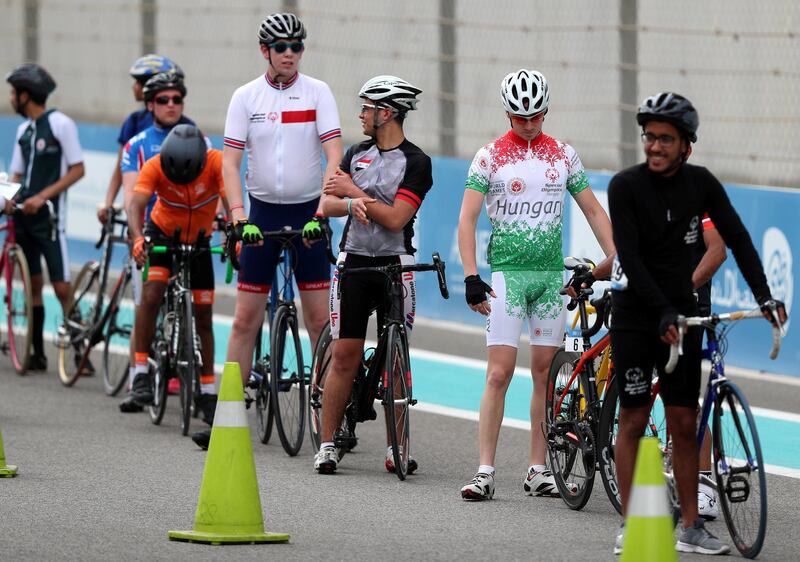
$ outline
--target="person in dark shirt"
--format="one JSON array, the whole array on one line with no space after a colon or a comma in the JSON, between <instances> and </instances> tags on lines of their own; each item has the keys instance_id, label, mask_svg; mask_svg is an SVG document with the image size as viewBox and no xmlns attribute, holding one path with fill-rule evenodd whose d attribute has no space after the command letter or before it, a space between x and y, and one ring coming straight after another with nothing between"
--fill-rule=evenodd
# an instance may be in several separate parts
<instances>
[{"instance_id":1,"label":"person in dark shirt","mask_svg":"<svg viewBox=\"0 0 800 562\"><path fill-rule=\"evenodd\" d=\"M614 453L624 515L630 492L637 447L649 417L651 374L655 367L661 380L661 394L673 441L673 461L683 521L676 547L680 551L722 554L730 549L705 529L697 511L698 477L698 453L695 439L697 402L699 398L701 331L695 328L684 341L684 353L672 375L664 376L670 345L678 341L677 315L694 315L698 312L692 276L696 264L694 248L702 236L702 219L706 211L734 257L764 314L772 321L786 322L785 305L772 299L761 262L750 237L719 181L705 168L688 164L699 122L697 111L685 97L667 91L644 100L636 117L641 126L646 162L617 173L609 184L609 206L615 245L618 253L612 274L612 345L620 396L619 432ZM621 552L624 525L617 532L615 553Z\"/></svg>"}]
</instances>

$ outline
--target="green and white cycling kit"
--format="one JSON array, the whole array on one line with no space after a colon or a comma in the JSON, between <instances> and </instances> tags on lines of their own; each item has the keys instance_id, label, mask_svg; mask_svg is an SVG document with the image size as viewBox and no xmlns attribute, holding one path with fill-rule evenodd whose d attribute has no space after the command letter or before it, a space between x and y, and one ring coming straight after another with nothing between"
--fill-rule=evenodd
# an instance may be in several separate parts
<instances>
[{"instance_id":1,"label":"green and white cycling kit","mask_svg":"<svg viewBox=\"0 0 800 562\"><path fill-rule=\"evenodd\" d=\"M487 345L502 345L517 346L523 321L528 320L531 345L561 345L565 322L564 299L557 293L563 284L562 217L566 191L574 196L590 186L578 154L572 147L542 133L529 142L510 131L478 151L471 165L465 187L484 194L486 207L492 230L488 251L488 260L492 270L492 287L496 294L487 323Z\"/></svg>"}]
</instances>

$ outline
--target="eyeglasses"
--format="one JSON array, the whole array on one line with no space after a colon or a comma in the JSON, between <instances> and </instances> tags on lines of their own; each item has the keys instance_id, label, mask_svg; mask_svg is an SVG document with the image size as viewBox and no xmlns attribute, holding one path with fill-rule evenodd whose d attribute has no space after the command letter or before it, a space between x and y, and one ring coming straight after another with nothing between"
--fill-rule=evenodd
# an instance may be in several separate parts
<instances>
[{"instance_id":1,"label":"eyeglasses","mask_svg":"<svg viewBox=\"0 0 800 562\"><path fill-rule=\"evenodd\" d=\"M183 97L179 95L174 95L172 96L160 96L155 98L155 103L159 105L167 105L171 101L175 105L183 105Z\"/></svg>"},{"instance_id":2,"label":"eyeglasses","mask_svg":"<svg viewBox=\"0 0 800 562\"><path fill-rule=\"evenodd\" d=\"M544 118L545 112L543 111L529 117L525 117L516 115L511 116L512 121L516 124L522 125L531 122L535 122L539 121Z\"/></svg>"},{"instance_id":3,"label":"eyeglasses","mask_svg":"<svg viewBox=\"0 0 800 562\"><path fill-rule=\"evenodd\" d=\"M651 145L658 141L662 147L667 148L671 147L675 142L677 138L671 135L656 135L652 133L642 133L641 136L642 142L646 145Z\"/></svg>"},{"instance_id":4,"label":"eyeglasses","mask_svg":"<svg viewBox=\"0 0 800 562\"><path fill-rule=\"evenodd\" d=\"M381 106L377 105L365 104L361 104L361 109L359 114L363 114L368 111L371 110L379 110L386 109L388 108Z\"/></svg>"},{"instance_id":5,"label":"eyeglasses","mask_svg":"<svg viewBox=\"0 0 800 562\"><path fill-rule=\"evenodd\" d=\"M300 41L288 43L289 42L275 42L269 45L269 47L274 49L276 53L280 54L285 52L288 48L294 53L300 53L304 48L304 43Z\"/></svg>"}]
</instances>

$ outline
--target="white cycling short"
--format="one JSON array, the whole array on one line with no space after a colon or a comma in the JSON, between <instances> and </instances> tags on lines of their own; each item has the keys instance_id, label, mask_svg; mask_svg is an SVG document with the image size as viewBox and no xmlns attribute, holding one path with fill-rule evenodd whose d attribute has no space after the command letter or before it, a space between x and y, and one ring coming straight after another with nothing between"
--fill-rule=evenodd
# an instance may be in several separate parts
<instances>
[{"instance_id":1,"label":"white cycling short","mask_svg":"<svg viewBox=\"0 0 800 562\"><path fill-rule=\"evenodd\" d=\"M523 322L528 321L530 344L534 345L559 347L562 343L565 329L565 298L558 294L563 284L563 271L498 271L492 273L491 286L497 297L490 297L491 311L486 322L486 336L487 346L502 345L517 347L522 330Z\"/></svg>"}]
</instances>

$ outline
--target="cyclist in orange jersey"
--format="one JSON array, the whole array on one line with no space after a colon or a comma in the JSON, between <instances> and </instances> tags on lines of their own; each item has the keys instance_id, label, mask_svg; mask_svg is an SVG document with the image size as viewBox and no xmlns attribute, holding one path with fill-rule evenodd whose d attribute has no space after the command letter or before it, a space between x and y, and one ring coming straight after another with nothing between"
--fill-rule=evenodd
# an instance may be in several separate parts
<instances>
[{"instance_id":1,"label":"cyclist in orange jersey","mask_svg":"<svg viewBox=\"0 0 800 562\"><path fill-rule=\"evenodd\" d=\"M217 204L221 198L227 210L222 174L222 151L207 148L203 135L195 126L178 124L169 134L162 145L160 154L148 160L143 167L135 185L128 215L133 248L133 255L138 265L144 265L147 260L145 233L156 245L161 240L171 240L179 228L182 243L197 243L200 230L205 233L199 244L208 246ZM172 258L170 254L151 255L148 275L143 288L141 304L136 313L135 354L135 374L132 391L133 400L143 406L153 403L153 391L148 366L148 353L154 334L156 317L171 272ZM205 252L193 259L191 269L191 288L193 293L195 320L202 348L201 398L200 405L204 421L212 422L217 399L214 375L214 344L212 328L212 307L214 299L214 278L210 252ZM158 199L147 222L143 225L144 210L153 194L157 195Z\"/></svg>"}]
</instances>

